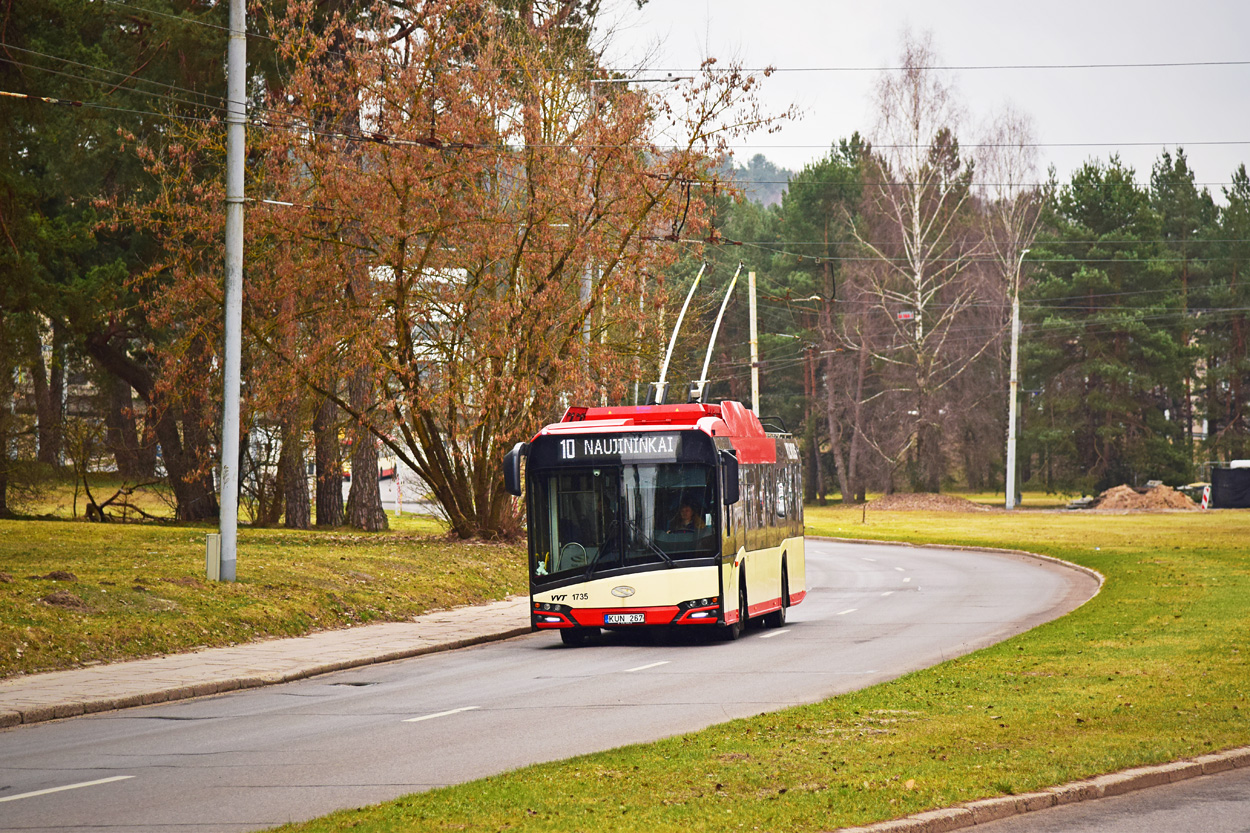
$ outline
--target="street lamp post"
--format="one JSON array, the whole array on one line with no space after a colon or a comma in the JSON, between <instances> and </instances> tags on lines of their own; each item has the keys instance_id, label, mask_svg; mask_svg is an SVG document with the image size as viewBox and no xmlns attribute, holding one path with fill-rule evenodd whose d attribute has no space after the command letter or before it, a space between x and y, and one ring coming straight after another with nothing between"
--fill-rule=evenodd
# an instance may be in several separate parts
<instances>
[{"instance_id":1,"label":"street lamp post","mask_svg":"<svg viewBox=\"0 0 1250 833\"><path fill-rule=\"evenodd\" d=\"M224 317L223 402L218 541L209 541L206 568L210 578L232 583L236 579L238 494L239 490L239 438L241 367L241 335L243 271L245 126L246 122L246 0L231 0L227 64L227 144Z\"/></svg>"},{"instance_id":2,"label":"street lamp post","mask_svg":"<svg viewBox=\"0 0 1250 833\"><path fill-rule=\"evenodd\" d=\"M1009 386L1009 406L1007 430L1005 503L1007 509L1014 509L1019 501L1016 488L1017 456L1016 442L1018 411L1018 350L1020 330L1019 303L1019 289L1023 260L1030 249L1023 249L1017 261L1013 285Z\"/></svg>"}]
</instances>

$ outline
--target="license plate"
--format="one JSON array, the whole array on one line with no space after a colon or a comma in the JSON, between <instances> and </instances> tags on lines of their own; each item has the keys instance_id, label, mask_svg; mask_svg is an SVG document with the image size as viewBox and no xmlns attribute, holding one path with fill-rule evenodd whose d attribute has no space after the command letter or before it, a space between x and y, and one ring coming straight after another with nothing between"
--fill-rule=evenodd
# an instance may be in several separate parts
<instances>
[{"instance_id":1,"label":"license plate","mask_svg":"<svg viewBox=\"0 0 1250 833\"><path fill-rule=\"evenodd\" d=\"M605 625L638 624L645 624L645 613L610 613L605 615Z\"/></svg>"}]
</instances>

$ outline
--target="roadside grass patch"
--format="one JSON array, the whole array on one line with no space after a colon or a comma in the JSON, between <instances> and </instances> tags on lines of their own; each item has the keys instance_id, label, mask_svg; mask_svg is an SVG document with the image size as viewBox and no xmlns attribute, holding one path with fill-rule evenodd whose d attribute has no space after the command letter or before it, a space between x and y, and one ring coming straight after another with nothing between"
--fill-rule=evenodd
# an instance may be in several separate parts
<instances>
[{"instance_id":1,"label":"roadside grass patch","mask_svg":"<svg viewBox=\"0 0 1250 833\"><path fill-rule=\"evenodd\" d=\"M401 621L431 610L498 599L525 590L524 555L521 546L450 541L433 518L402 518L387 533L240 528L237 583L208 582L205 578L205 538L210 526L0 520L0 572L11 580L0 580L0 677L219 646L378 621Z\"/></svg>"},{"instance_id":2,"label":"roadside grass patch","mask_svg":"<svg viewBox=\"0 0 1250 833\"><path fill-rule=\"evenodd\" d=\"M1246 662L1250 632L1250 512L1102 515L1049 512L869 514L866 526L858 508L807 509L808 534L1022 549L1063 558L1098 570L1108 579L1099 596L1067 616L976 653L858 692L665 740L541 765L280 829L288 831L484 831L715 830L816 831L863 824L986 797L1022 793L1133 766L1154 764L1250 743L1250 670Z\"/></svg>"}]
</instances>

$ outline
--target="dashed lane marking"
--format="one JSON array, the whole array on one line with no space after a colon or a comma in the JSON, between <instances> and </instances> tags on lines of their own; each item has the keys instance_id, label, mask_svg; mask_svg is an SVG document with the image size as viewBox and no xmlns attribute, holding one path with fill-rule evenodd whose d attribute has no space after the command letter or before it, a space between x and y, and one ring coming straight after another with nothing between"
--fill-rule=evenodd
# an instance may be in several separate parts
<instances>
[{"instance_id":1,"label":"dashed lane marking","mask_svg":"<svg viewBox=\"0 0 1250 833\"><path fill-rule=\"evenodd\" d=\"M630 673L650 669L667 664L671 661L659 661L633 668L628 669L623 673Z\"/></svg>"},{"instance_id":2,"label":"dashed lane marking","mask_svg":"<svg viewBox=\"0 0 1250 833\"><path fill-rule=\"evenodd\" d=\"M39 790L0 798L0 803L60 792L130 779L136 776L114 776L112 777Z\"/></svg>"},{"instance_id":3,"label":"dashed lane marking","mask_svg":"<svg viewBox=\"0 0 1250 833\"><path fill-rule=\"evenodd\" d=\"M401 722L417 722L444 717L460 713L479 709L481 707L475 706L469 706L421 716L407 719Z\"/></svg>"}]
</instances>

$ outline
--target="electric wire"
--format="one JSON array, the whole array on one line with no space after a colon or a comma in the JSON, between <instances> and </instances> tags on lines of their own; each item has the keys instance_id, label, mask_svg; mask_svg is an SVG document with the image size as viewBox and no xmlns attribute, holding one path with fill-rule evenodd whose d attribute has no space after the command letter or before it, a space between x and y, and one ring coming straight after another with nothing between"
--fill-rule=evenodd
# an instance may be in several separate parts
<instances>
[{"instance_id":1,"label":"electric wire","mask_svg":"<svg viewBox=\"0 0 1250 833\"><path fill-rule=\"evenodd\" d=\"M225 113L227 108L206 102L189 101L153 91L131 88L126 88L126 92L172 102L180 105L211 110L218 113ZM96 79L78 74L9 59L0 58L1 62L23 67L50 74L100 85L112 85L113 82L102 79ZM166 111L143 111L100 104L79 99L57 100L57 101L94 109L110 109L116 111L155 116L159 118L178 118L182 116ZM24 97L29 99L47 102L52 97L35 94L7 93L9 97Z\"/></svg>"},{"instance_id":2,"label":"electric wire","mask_svg":"<svg viewBox=\"0 0 1250 833\"><path fill-rule=\"evenodd\" d=\"M1148 69L1175 68L1238 67L1250 65L1250 60L1202 60L1192 61L1111 62L1032 64L943 64L912 67L886 66L740 67L737 71L757 73L875 73L911 70L952 71L1057 70ZM107 4L138 12L226 32L230 31L229 27L180 15L176 15L117 0L102 0ZM661 72L674 73L703 72L706 66L673 68L653 67L608 68L609 72L637 72L642 73ZM282 44L282 40L266 34L249 30L245 35Z\"/></svg>"},{"instance_id":3,"label":"electric wire","mask_svg":"<svg viewBox=\"0 0 1250 833\"><path fill-rule=\"evenodd\" d=\"M1096 148L1174 146L1235 146L1250 145L1250 140L1212 140L1195 142L1148 142L1134 141L1112 142L1049 142L1027 143L1022 147L1039 148ZM632 148L636 145L558 142L554 143L529 143L525 147L562 150L619 150ZM431 140L414 141L378 132L362 131L359 138L377 142L401 145L431 145ZM116 70L92 65L17 47L11 48L84 68L112 74L121 74ZM801 149L828 146L805 144L782 144L728 143L729 148L776 148ZM69 77L99 83L98 79L92 79L26 63L31 68ZM962 146L968 148L996 148L1021 146L1009 143L971 143ZM173 101L186 105L207 107L224 113L224 106L195 102L169 97ZM898 149L917 149L928 145L895 144L876 144L875 148ZM686 150L683 146L652 143L654 149L666 151ZM328 137L358 138L341 132L317 132ZM83 100L82 105L104 110L108 106ZM497 143L496 149L502 151L519 149L505 143ZM443 142L442 145L458 149L466 147L465 143ZM250 109L264 111L278 115L281 111L262 107ZM104 0L112 4L128 8L138 8L113 0ZM172 85L162 85L168 88L201 95ZM129 76L145 83L162 84L133 76ZM118 109L122 112L143 113L137 110ZM2 60L21 65L21 63L7 58ZM162 116L157 112L149 112L154 116ZM135 92L144 92L133 88L127 88ZM475 145L484 149L488 145Z\"/></svg>"}]
</instances>

